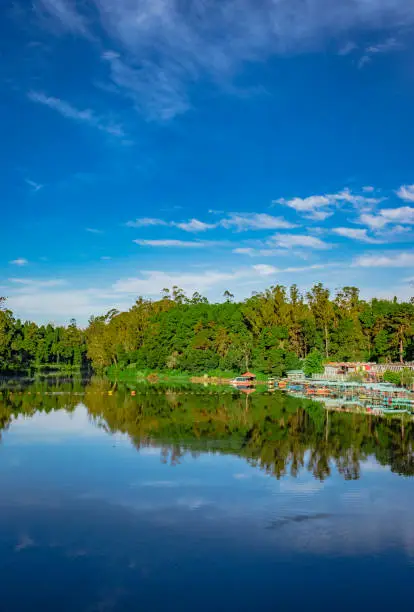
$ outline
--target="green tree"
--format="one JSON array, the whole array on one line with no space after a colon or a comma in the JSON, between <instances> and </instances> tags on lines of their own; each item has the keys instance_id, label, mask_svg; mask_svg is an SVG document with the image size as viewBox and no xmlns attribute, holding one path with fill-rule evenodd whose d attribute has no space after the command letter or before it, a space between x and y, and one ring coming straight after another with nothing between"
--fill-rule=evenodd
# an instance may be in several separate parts
<instances>
[{"instance_id":1,"label":"green tree","mask_svg":"<svg viewBox=\"0 0 414 612\"><path fill-rule=\"evenodd\" d=\"M305 375L308 376L315 374L324 373L323 360L323 356L319 351L315 349L308 354L304 361L303 368Z\"/></svg>"}]
</instances>

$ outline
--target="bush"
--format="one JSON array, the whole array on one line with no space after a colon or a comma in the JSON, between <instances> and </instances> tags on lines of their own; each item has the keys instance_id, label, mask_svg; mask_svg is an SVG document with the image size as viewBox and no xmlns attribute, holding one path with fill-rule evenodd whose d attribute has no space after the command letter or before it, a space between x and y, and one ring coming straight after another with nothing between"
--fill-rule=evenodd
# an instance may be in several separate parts
<instances>
[{"instance_id":1,"label":"bush","mask_svg":"<svg viewBox=\"0 0 414 612\"><path fill-rule=\"evenodd\" d=\"M307 356L304 361L303 370L306 376L309 376L313 374L324 373L323 360L323 356L318 350L314 349Z\"/></svg>"},{"instance_id":2,"label":"bush","mask_svg":"<svg viewBox=\"0 0 414 612\"><path fill-rule=\"evenodd\" d=\"M389 371L388 370L384 372L383 377L384 382L388 382L392 384L397 386L401 386L401 375L399 372Z\"/></svg>"}]
</instances>

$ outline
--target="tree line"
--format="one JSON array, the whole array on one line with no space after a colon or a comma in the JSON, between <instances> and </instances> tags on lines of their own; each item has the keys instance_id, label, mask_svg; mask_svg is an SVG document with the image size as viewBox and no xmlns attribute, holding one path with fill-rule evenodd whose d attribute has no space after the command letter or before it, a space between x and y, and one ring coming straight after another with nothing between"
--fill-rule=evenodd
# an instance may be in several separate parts
<instances>
[{"instance_id":1,"label":"tree line","mask_svg":"<svg viewBox=\"0 0 414 612\"><path fill-rule=\"evenodd\" d=\"M96 372L103 372L109 368L139 370L164 370L200 373L219 371L238 372L246 367L265 374L282 375L288 370L305 366L320 367L322 360L393 362L414 360L414 298L407 302L383 299L361 300L357 287L343 287L333 294L319 282L303 295L295 284L288 288L277 284L240 302L235 302L232 294L226 290L223 302L211 303L197 292L189 297L178 287L163 290L160 300L150 300L140 297L127 312L112 310L101 316L92 316L86 329L80 329L73 320L67 327L49 325L41 326L16 319L3 301L0 313L0 370L10 371L39 366L80 367L90 365Z\"/></svg>"}]
</instances>

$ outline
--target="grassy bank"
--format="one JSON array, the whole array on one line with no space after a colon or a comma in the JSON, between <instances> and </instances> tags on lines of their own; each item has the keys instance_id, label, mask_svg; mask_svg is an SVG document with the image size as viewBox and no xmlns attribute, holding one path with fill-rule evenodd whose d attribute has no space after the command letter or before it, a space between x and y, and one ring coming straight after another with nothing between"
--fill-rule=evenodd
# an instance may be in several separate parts
<instances>
[{"instance_id":1,"label":"grassy bank","mask_svg":"<svg viewBox=\"0 0 414 612\"><path fill-rule=\"evenodd\" d=\"M205 372L193 373L177 370L154 370L146 369L140 370L133 367L122 368L118 368L111 366L105 370L106 376L111 380L116 381L133 382L146 380L152 382L162 381L181 382L192 382L201 383L206 382L223 383L227 383L236 376L240 376L240 372L230 371L212 370ZM256 372L258 381L266 381L267 375Z\"/></svg>"}]
</instances>

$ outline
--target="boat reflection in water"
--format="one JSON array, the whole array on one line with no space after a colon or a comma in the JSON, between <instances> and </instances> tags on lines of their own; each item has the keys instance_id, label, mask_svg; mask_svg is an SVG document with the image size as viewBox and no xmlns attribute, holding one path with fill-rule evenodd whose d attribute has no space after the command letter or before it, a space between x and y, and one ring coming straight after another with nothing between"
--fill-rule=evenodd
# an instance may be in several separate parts
<instances>
[{"instance_id":1,"label":"boat reflection in water","mask_svg":"<svg viewBox=\"0 0 414 612\"><path fill-rule=\"evenodd\" d=\"M409 390L386 383L369 383L347 382L319 381L315 380L299 381L282 380L276 385L279 389L299 398L311 398L317 401L322 401L326 407L331 408L357 410L382 414L414 414L414 394ZM274 390L275 382L269 385L269 390Z\"/></svg>"}]
</instances>

